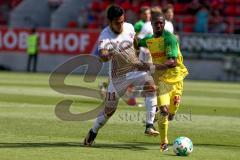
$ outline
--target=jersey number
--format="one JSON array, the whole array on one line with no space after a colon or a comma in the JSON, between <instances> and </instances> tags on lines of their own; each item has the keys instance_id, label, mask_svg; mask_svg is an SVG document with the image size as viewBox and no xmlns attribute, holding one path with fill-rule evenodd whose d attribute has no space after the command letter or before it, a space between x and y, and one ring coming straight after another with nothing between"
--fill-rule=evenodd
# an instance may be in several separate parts
<instances>
[{"instance_id":1,"label":"jersey number","mask_svg":"<svg viewBox=\"0 0 240 160\"><path fill-rule=\"evenodd\" d=\"M108 101L115 101L116 99L115 92L111 92L113 93L109 92L107 93L108 95Z\"/></svg>"}]
</instances>

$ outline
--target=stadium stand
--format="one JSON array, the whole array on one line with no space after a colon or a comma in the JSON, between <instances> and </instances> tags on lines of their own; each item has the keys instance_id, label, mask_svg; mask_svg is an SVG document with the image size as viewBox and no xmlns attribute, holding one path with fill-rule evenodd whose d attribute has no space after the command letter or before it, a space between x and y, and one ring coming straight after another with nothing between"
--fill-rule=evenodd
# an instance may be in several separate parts
<instances>
[{"instance_id":1,"label":"stadium stand","mask_svg":"<svg viewBox=\"0 0 240 160\"><path fill-rule=\"evenodd\" d=\"M67 27L74 28L78 27L78 17L82 14L81 11L84 8L90 3L91 3L91 1L85 0L81 0L81 3L79 3L79 0L65 0L59 8L52 14L51 23L51 28L65 28Z\"/></svg>"},{"instance_id":2,"label":"stadium stand","mask_svg":"<svg viewBox=\"0 0 240 160\"><path fill-rule=\"evenodd\" d=\"M21 3L22 0L0 0L0 25L7 25L9 17L9 15L10 11L14 9L19 3Z\"/></svg>"},{"instance_id":3,"label":"stadium stand","mask_svg":"<svg viewBox=\"0 0 240 160\"><path fill-rule=\"evenodd\" d=\"M176 31L189 32L196 32L194 25L198 22L197 17L199 11L203 5L207 7L207 12L206 16L208 23L207 32L222 33L239 33L240 27L240 0L214 0L210 1L196 0L183 0L161 1L155 0L151 1L141 0L81 0L81 4L78 0L23 0L0 0L0 6L1 10L0 15L0 25L6 25L8 22L8 11L12 10L10 17L10 26L19 27L30 27L35 26L57 28L75 28L96 29L100 29L106 26L106 21L104 18L104 11L110 4L114 3L123 7L126 11L126 21L133 23L139 18L139 9L142 6L160 6L163 8L170 2L174 5L175 19L174 23ZM222 27L215 29L217 23L220 23ZM216 16L216 13L218 17L217 20L213 20L212 16ZM39 7L33 7L37 5Z\"/></svg>"},{"instance_id":4,"label":"stadium stand","mask_svg":"<svg viewBox=\"0 0 240 160\"><path fill-rule=\"evenodd\" d=\"M49 7L48 2L47 0L40 0L42 1L36 0L25 0L21 3L11 12L10 21L9 25L12 27L29 27L27 28L36 27L49 27L50 17L50 11Z\"/></svg>"},{"instance_id":5,"label":"stadium stand","mask_svg":"<svg viewBox=\"0 0 240 160\"><path fill-rule=\"evenodd\" d=\"M177 31L190 32L197 32L194 28L196 22L197 14L204 5L207 9L208 14L206 16L208 22L208 26L207 31L216 33L233 33L239 30L240 12L240 0L214 0L210 1L192 0L179 0L175 1L171 1L174 7L175 17L175 26ZM103 12L106 6L114 2L118 4L123 7L126 11L127 16L132 16L126 18L133 24L139 17L139 8L144 5L150 6L154 6L158 5L163 8L167 5L166 1L159 2L161 1L147 1L141 0L143 1L131 0L117 0L113 1L107 0L93 0L89 8L84 10L88 10L88 13L84 15L85 17L85 21L87 25L81 25L85 28L101 28L107 23L103 23L102 18ZM218 21L221 25L220 29L213 29L215 22L210 19L217 12L217 16L219 16ZM102 4L106 4L104 8L101 8ZM130 14L127 13L131 10Z\"/></svg>"}]
</instances>

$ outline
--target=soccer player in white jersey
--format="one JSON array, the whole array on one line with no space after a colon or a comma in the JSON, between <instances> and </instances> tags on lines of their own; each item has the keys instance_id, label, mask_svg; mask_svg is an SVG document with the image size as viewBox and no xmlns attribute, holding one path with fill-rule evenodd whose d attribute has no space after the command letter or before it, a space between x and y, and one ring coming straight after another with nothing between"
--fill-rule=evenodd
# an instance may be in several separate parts
<instances>
[{"instance_id":1,"label":"soccer player in white jersey","mask_svg":"<svg viewBox=\"0 0 240 160\"><path fill-rule=\"evenodd\" d=\"M156 97L156 90L153 79L146 72L142 72L139 75L141 68L145 68L143 63L141 63L136 55L135 50L133 46L135 33L134 29L132 25L124 22L124 12L122 8L115 5L113 5L108 8L107 13L108 25L101 33L99 39L99 43L98 47L100 55L101 60L105 61L109 61L109 77L110 81L108 86L107 93L104 110L100 112L93 126L89 131L87 135L84 140L84 146L91 146L95 139L97 135L100 128L105 125L109 118L113 115L116 110L118 104L119 98L124 95L129 85L132 84L137 87L143 87L144 92L146 96L146 105L152 107L148 107L147 114L146 127L145 134L156 136L160 133L154 129L153 124L156 108L156 101L153 101L154 97Z\"/></svg>"},{"instance_id":2,"label":"soccer player in white jersey","mask_svg":"<svg viewBox=\"0 0 240 160\"><path fill-rule=\"evenodd\" d=\"M158 13L162 12L162 11L160 7L151 7L153 8L148 8L148 10L147 10L150 14L150 15L143 25L140 31L137 36L140 39L142 39L149 34L151 35L153 34L153 30L150 19L151 19L151 12L160 12ZM148 63L152 63L152 60L148 49L144 47L140 47L139 58L142 61Z\"/></svg>"},{"instance_id":3,"label":"soccer player in white jersey","mask_svg":"<svg viewBox=\"0 0 240 160\"><path fill-rule=\"evenodd\" d=\"M163 11L165 18L165 25L164 30L168 31L173 34L174 34L174 27L172 22L174 17L174 13L173 6L170 4L168 4L166 8L163 9ZM141 40L143 38L148 34L153 34L153 30L150 20L147 22L143 24L145 25L143 25L141 30L138 35L138 36ZM162 13L162 9L160 7L156 6L151 8L151 12L158 13Z\"/></svg>"},{"instance_id":4,"label":"soccer player in white jersey","mask_svg":"<svg viewBox=\"0 0 240 160\"><path fill-rule=\"evenodd\" d=\"M174 10L172 5L170 4L168 4L166 8L163 9L163 11L165 18L165 25L164 29L167 31L168 31L173 34L174 34L174 27L172 22L174 17Z\"/></svg>"}]
</instances>

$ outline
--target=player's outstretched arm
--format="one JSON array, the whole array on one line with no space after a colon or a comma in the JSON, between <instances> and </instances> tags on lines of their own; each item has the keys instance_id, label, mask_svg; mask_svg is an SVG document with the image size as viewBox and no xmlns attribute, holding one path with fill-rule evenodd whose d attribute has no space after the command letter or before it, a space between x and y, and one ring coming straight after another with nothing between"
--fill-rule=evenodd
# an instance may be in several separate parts
<instances>
[{"instance_id":1,"label":"player's outstretched arm","mask_svg":"<svg viewBox=\"0 0 240 160\"><path fill-rule=\"evenodd\" d=\"M173 58L171 58L169 59L163 63L161 64L150 64L142 62L142 63L135 64L135 68L136 68L140 71L151 71L151 73L154 73L156 69L157 70L163 70L161 71L176 67L177 65L177 60Z\"/></svg>"},{"instance_id":2,"label":"player's outstretched arm","mask_svg":"<svg viewBox=\"0 0 240 160\"><path fill-rule=\"evenodd\" d=\"M177 60L173 58L172 58L168 59L168 60L161 64L152 64L154 65L150 68L154 68L150 70L165 70L176 67L177 65Z\"/></svg>"}]
</instances>

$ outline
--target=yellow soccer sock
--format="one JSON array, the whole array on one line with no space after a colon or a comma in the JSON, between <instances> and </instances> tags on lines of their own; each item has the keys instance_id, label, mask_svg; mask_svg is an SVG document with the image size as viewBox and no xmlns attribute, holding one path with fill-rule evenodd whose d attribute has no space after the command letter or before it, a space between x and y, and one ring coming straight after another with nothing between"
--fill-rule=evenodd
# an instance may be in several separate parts
<instances>
[{"instance_id":1,"label":"yellow soccer sock","mask_svg":"<svg viewBox=\"0 0 240 160\"><path fill-rule=\"evenodd\" d=\"M158 121L158 125L160 134L161 144L163 143L167 143L168 145L168 136L167 138L168 130L168 118L166 115L165 117L161 115L160 114Z\"/></svg>"}]
</instances>

